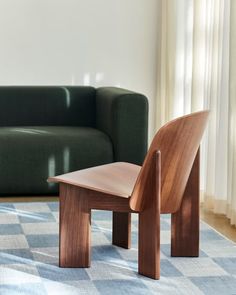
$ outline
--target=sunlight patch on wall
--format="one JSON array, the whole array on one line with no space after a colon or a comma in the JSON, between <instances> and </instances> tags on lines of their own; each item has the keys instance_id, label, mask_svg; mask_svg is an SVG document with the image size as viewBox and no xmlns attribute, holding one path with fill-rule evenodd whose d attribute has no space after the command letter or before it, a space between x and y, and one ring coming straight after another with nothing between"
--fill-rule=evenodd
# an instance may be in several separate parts
<instances>
[{"instance_id":1,"label":"sunlight patch on wall","mask_svg":"<svg viewBox=\"0 0 236 295\"><path fill-rule=\"evenodd\" d=\"M90 84L90 73L85 73L83 79L83 83L85 86L89 86Z\"/></svg>"},{"instance_id":2,"label":"sunlight patch on wall","mask_svg":"<svg viewBox=\"0 0 236 295\"><path fill-rule=\"evenodd\" d=\"M102 82L104 79L104 73L100 72L98 73L96 73L95 78L96 83Z\"/></svg>"},{"instance_id":3,"label":"sunlight patch on wall","mask_svg":"<svg viewBox=\"0 0 236 295\"><path fill-rule=\"evenodd\" d=\"M75 77L76 76L72 75L71 80L71 84L72 86L75 85Z\"/></svg>"}]
</instances>

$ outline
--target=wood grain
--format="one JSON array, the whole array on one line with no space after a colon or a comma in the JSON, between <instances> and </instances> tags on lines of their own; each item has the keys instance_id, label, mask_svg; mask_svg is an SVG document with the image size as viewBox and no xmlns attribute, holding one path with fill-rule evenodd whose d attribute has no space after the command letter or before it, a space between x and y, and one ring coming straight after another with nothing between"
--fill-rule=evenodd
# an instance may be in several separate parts
<instances>
[{"instance_id":1,"label":"wood grain","mask_svg":"<svg viewBox=\"0 0 236 295\"><path fill-rule=\"evenodd\" d=\"M107 210L121 212L131 212L131 210L129 206L129 198L126 198L118 196L103 193L94 191L92 190L87 190L88 200L88 205L90 209Z\"/></svg>"},{"instance_id":2,"label":"wood grain","mask_svg":"<svg viewBox=\"0 0 236 295\"><path fill-rule=\"evenodd\" d=\"M138 250L139 248L138 257L138 270L139 274L155 279L159 279L160 275L160 201L161 179L161 156L160 152L157 152L152 162L154 164L151 171L150 177L148 180L148 186L149 190L147 191L149 202L145 203L143 211L139 213L139 231Z\"/></svg>"},{"instance_id":3,"label":"wood grain","mask_svg":"<svg viewBox=\"0 0 236 295\"><path fill-rule=\"evenodd\" d=\"M171 256L198 257L199 255L199 214L200 202L199 204L200 196L200 150L198 150L197 154L194 161L190 175L187 183L181 205L179 210L171 215Z\"/></svg>"},{"instance_id":4,"label":"wood grain","mask_svg":"<svg viewBox=\"0 0 236 295\"><path fill-rule=\"evenodd\" d=\"M131 213L119 212L113 212L113 220L112 239L112 244L123 248L129 249L131 246Z\"/></svg>"},{"instance_id":5,"label":"wood grain","mask_svg":"<svg viewBox=\"0 0 236 295\"><path fill-rule=\"evenodd\" d=\"M130 248L130 213L135 212L139 214L139 241L138 268L140 274L156 279L160 278L160 213L172 213L172 244L171 255L176 256L197 256L199 247L199 144L205 128L209 112L203 111L179 118L168 123L159 130L154 138L142 167L127 163L114 163L87 169L49 178L53 182L60 182L60 265L67 267L86 267L90 265L90 223L91 209L113 210L113 243L126 248Z\"/></svg>"},{"instance_id":6,"label":"wood grain","mask_svg":"<svg viewBox=\"0 0 236 295\"><path fill-rule=\"evenodd\" d=\"M131 196L132 191L137 178L141 168L140 166L134 164L122 162L118 162L109 164L81 170L53 177L48 177L48 182L56 182L65 183L85 188L90 189L110 195L114 195L127 198L127 197Z\"/></svg>"},{"instance_id":7,"label":"wood grain","mask_svg":"<svg viewBox=\"0 0 236 295\"><path fill-rule=\"evenodd\" d=\"M178 118L168 123L161 128L154 137L143 165L136 182L130 201L130 208L137 211L142 211L146 194L148 180L151 175L153 154L159 150L162 156L162 165L161 169L162 173L161 184L161 213L174 213L179 209L191 169L206 125L209 113L207 110Z\"/></svg>"},{"instance_id":8,"label":"wood grain","mask_svg":"<svg viewBox=\"0 0 236 295\"><path fill-rule=\"evenodd\" d=\"M60 211L59 234L59 263L60 267L90 267L90 241L91 211L88 206L88 200L86 190L76 187L62 183L60 186Z\"/></svg>"}]
</instances>

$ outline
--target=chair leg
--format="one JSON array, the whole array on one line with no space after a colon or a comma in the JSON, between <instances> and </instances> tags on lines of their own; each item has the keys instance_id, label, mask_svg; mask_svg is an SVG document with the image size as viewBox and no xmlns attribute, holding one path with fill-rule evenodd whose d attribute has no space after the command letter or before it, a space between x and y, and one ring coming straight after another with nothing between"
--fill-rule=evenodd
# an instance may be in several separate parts
<instances>
[{"instance_id":1,"label":"chair leg","mask_svg":"<svg viewBox=\"0 0 236 295\"><path fill-rule=\"evenodd\" d=\"M121 212L113 212L113 225L112 240L112 244L123 248L129 249L131 245L131 213Z\"/></svg>"},{"instance_id":2,"label":"chair leg","mask_svg":"<svg viewBox=\"0 0 236 295\"><path fill-rule=\"evenodd\" d=\"M171 256L194 257L199 257L199 168L200 152L198 151L188 180L180 208L177 212L172 214L171 219Z\"/></svg>"},{"instance_id":3,"label":"chair leg","mask_svg":"<svg viewBox=\"0 0 236 295\"><path fill-rule=\"evenodd\" d=\"M139 214L139 239L138 246L139 250L138 257L138 262L139 274L155 279L160 279L160 212L156 211L155 212L155 208L148 208Z\"/></svg>"},{"instance_id":4,"label":"chair leg","mask_svg":"<svg viewBox=\"0 0 236 295\"><path fill-rule=\"evenodd\" d=\"M155 154L155 166L153 172L149 178L149 182L146 187L149 187L148 196L148 203L147 201L144 207L144 210L139 213L139 220L138 255L138 270L139 274L149 277L153 279L160 279L160 212L161 176L161 155L159 151Z\"/></svg>"},{"instance_id":5,"label":"chair leg","mask_svg":"<svg viewBox=\"0 0 236 295\"><path fill-rule=\"evenodd\" d=\"M90 267L90 237L91 215L91 211L88 206L87 190L65 184L60 184L60 230L59 260L60 267Z\"/></svg>"}]
</instances>

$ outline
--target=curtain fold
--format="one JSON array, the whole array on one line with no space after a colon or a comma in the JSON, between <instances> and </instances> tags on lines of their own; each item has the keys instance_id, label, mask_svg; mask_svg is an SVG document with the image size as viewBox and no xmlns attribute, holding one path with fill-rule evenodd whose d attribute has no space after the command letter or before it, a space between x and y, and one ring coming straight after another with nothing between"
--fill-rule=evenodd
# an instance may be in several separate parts
<instances>
[{"instance_id":1,"label":"curtain fold","mask_svg":"<svg viewBox=\"0 0 236 295\"><path fill-rule=\"evenodd\" d=\"M204 206L211 209L216 213L226 214L231 220L231 224L236 224L236 117L236 54L235 50L236 28L235 16L236 1L224 0L160 0L159 30L158 67L156 110L156 127L158 128L170 119L192 112L204 109L210 109L211 113L209 123L201 146L201 179L202 201Z\"/></svg>"},{"instance_id":2,"label":"curtain fold","mask_svg":"<svg viewBox=\"0 0 236 295\"><path fill-rule=\"evenodd\" d=\"M229 103L229 135L228 156L229 154L228 163L228 190L227 215L230 219L232 224L236 225L236 1L231 1L230 18L230 69L229 74L230 72Z\"/></svg>"}]
</instances>

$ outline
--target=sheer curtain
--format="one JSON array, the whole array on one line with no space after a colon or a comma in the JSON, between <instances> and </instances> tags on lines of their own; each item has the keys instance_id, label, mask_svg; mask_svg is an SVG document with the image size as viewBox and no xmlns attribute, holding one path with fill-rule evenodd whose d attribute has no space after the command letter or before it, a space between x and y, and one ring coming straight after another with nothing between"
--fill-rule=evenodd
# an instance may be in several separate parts
<instances>
[{"instance_id":1,"label":"sheer curtain","mask_svg":"<svg viewBox=\"0 0 236 295\"><path fill-rule=\"evenodd\" d=\"M204 109L210 109L211 113L208 127L204 137L201 149L201 178L202 200L204 206L211 209L216 213L226 214L230 219L232 224L236 224L236 136L235 132L236 126L236 67L235 36L233 31L236 26L235 19L232 14L236 7L236 1L224 0L159 0L160 8L159 22L158 71L156 108L156 127L158 128L170 119L192 112Z\"/></svg>"},{"instance_id":2,"label":"sheer curtain","mask_svg":"<svg viewBox=\"0 0 236 295\"><path fill-rule=\"evenodd\" d=\"M236 224L236 1L231 0L231 5L230 30L230 73L229 104L229 113L230 117L229 124L229 139L228 152L229 156L228 175L228 186L227 215L230 219L232 224Z\"/></svg>"}]
</instances>

